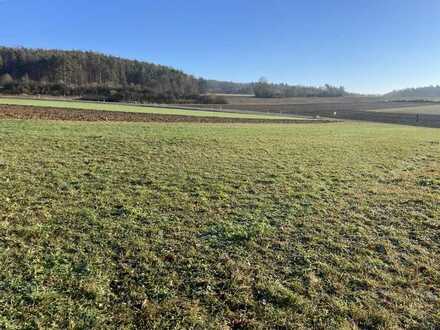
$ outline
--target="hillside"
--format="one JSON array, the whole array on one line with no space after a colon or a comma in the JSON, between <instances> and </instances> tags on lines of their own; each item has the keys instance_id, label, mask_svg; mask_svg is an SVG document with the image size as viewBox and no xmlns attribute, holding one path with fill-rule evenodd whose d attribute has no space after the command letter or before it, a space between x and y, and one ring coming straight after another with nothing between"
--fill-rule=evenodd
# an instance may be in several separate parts
<instances>
[{"instance_id":1,"label":"hillside","mask_svg":"<svg viewBox=\"0 0 440 330\"><path fill-rule=\"evenodd\" d=\"M200 95L199 80L192 76L175 69L169 67L115 57L93 52L51 50L1 47L0 52L0 84L5 92L12 94L43 94L73 96L84 96L91 98L103 99L116 101L123 100L144 102L149 101L169 101L193 98Z\"/></svg>"},{"instance_id":2,"label":"hillside","mask_svg":"<svg viewBox=\"0 0 440 330\"><path fill-rule=\"evenodd\" d=\"M419 99L428 98L435 98L440 97L440 86L438 85L436 86L431 86L415 88L410 88L399 90L394 91L389 93L383 96L390 98L421 98Z\"/></svg>"},{"instance_id":3,"label":"hillside","mask_svg":"<svg viewBox=\"0 0 440 330\"><path fill-rule=\"evenodd\" d=\"M143 102L171 102L186 103L190 101L197 103L225 103L221 98L200 96L207 93L230 94L254 94L258 97L265 98L296 97L318 97L341 96L346 94L344 88L327 85L323 87L293 86L285 84L275 84L264 81L244 83L210 80L195 77L170 67L134 60L130 60L94 52L15 48L0 47L0 92L7 94L51 95L72 97L77 96L93 100Z\"/></svg>"}]
</instances>

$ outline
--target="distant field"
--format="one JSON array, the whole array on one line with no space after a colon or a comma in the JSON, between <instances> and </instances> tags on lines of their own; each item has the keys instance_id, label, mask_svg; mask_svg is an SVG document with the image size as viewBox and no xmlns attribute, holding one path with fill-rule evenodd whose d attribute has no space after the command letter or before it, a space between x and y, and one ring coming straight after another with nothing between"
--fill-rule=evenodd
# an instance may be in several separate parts
<instances>
[{"instance_id":1,"label":"distant field","mask_svg":"<svg viewBox=\"0 0 440 330\"><path fill-rule=\"evenodd\" d=\"M430 105L413 107L397 108L373 110L379 112L408 114L425 114L436 115L440 115L440 107L439 103L434 105Z\"/></svg>"},{"instance_id":2,"label":"distant field","mask_svg":"<svg viewBox=\"0 0 440 330\"><path fill-rule=\"evenodd\" d=\"M409 101L420 100L430 102L440 102L440 97L400 97L401 98L397 97L393 98L389 98L389 100L400 101Z\"/></svg>"},{"instance_id":3,"label":"distant field","mask_svg":"<svg viewBox=\"0 0 440 330\"><path fill-rule=\"evenodd\" d=\"M336 97L299 97L277 98L257 98L253 96L235 95L230 95L222 94L227 100L230 104L234 104L236 105L240 104L271 105L281 105L285 104L289 105L294 104L324 104L328 103L333 104L362 104L376 102L384 102L385 100L380 97L360 97L356 96Z\"/></svg>"},{"instance_id":4,"label":"distant field","mask_svg":"<svg viewBox=\"0 0 440 330\"><path fill-rule=\"evenodd\" d=\"M215 111L203 111L180 109L153 107L120 104L71 101L47 100L24 99L16 98L0 98L0 104L7 105L33 106L40 107L64 108L71 109L94 110L99 110L121 112L146 113L150 114L173 115L186 116L209 117L261 119L293 119L298 120L302 117L294 118L291 116L277 116L261 114L254 114L238 113Z\"/></svg>"},{"instance_id":5,"label":"distant field","mask_svg":"<svg viewBox=\"0 0 440 330\"><path fill-rule=\"evenodd\" d=\"M436 329L440 323L440 205L440 130L392 125L357 123L299 125L101 123L0 120L0 218L0 328L11 329L423 329Z\"/></svg>"},{"instance_id":6,"label":"distant field","mask_svg":"<svg viewBox=\"0 0 440 330\"><path fill-rule=\"evenodd\" d=\"M393 101L389 101L380 97L366 97L300 98L260 99L253 97L232 96L228 97L229 104L225 105L224 108L242 111L255 111L267 114L270 113L276 113L280 115L305 116L315 117L316 116L348 120L388 123L430 127L440 127L440 113L434 110L430 109L426 102L414 101L403 102ZM416 114L419 107L426 113L418 119ZM211 106L197 105L201 108Z\"/></svg>"}]
</instances>

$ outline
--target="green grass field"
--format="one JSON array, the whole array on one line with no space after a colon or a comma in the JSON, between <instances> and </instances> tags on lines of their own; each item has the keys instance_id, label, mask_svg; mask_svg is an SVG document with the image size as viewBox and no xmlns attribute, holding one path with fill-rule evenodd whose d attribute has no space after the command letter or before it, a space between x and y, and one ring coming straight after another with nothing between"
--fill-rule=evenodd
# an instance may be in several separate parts
<instances>
[{"instance_id":1,"label":"green grass field","mask_svg":"<svg viewBox=\"0 0 440 330\"><path fill-rule=\"evenodd\" d=\"M440 130L389 125L348 123L305 125L273 125L85 123L36 121L0 121L0 328L12 329L57 328L84 329L156 328L243 329L302 329L435 329L440 323Z\"/></svg>"},{"instance_id":2,"label":"green grass field","mask_svg":"<svg viewBox=\"0 0 440 330\"><path fill-rule=\"evenodd\" d=\"M125 112L144 113L170 115L181 115L203 117L241 118L250 119L302 119L302 117L282 116L273 115L237 113L216 111L205 111L165 108L141 106L112 103L101 103L91 102L71 101L49 100L26 99L14 98L0 98L0 104L7 105L35 106L40 107L66 108L71 109L94 110Z\"/></svg>"}]
</instances>

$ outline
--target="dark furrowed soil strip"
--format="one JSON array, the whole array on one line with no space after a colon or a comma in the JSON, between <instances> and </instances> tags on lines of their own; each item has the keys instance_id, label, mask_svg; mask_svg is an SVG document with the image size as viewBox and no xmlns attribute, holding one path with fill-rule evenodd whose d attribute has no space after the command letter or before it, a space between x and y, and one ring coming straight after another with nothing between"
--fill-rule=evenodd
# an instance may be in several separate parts
<instances>
[{"instance_id":1,"label":"dark furrowed soil strip","mask_svg":"<svg viewBox=\"0 0 440 330\"><path fill-rule=\"evenodd\" d=\"M312 120L278 119L237 118L215 117L207 117L179 115L121 112L95 110L67 109L60 108L23 106L0 105L0 119L35 119L50 120L73 121L101 121L134 122L178 122L211 123L279 123L286 124L309 123L320 123L335 122L330 120Z\"/></svg>"}]
</instances>

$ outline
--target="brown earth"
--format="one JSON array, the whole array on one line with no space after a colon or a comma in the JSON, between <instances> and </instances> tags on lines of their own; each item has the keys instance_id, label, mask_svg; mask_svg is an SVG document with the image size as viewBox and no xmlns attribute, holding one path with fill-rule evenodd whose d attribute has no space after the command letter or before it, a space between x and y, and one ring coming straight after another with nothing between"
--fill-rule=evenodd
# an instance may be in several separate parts
<instances>
[{"instance_id":1,"label":"brown earth","mask_svg":"<svg viewBox=\"0 0 440 330\"><path fill-rule=\"evenodd\" d=\"M238 118L208 117L204 117L180 115L169 115L142 113L118 112L95 110L68 109L43 107L21 106L0 105L0 119L35 119L54 120L77 121L108 121L131 122L184 122L207 123L281 123L285 124L300 123L316 123L331 122L328 120L304 120L268 119Z\"/></svg>"}]
</instances>

